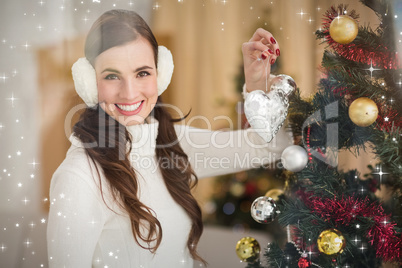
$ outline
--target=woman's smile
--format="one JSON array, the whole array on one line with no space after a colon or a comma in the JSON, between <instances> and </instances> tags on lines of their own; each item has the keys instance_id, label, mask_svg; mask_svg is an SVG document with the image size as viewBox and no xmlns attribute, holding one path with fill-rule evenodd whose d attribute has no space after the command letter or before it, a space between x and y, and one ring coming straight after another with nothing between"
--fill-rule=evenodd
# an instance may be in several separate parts
<instances>
[{"instance_id":1,"label":"woman's smile","mask_svg":"<svg viewBox=\"0 0 402 268\"><path fill-rule=\"evenodd\" d=\"M118 111L123 115L128 116L134 115L140 112L143 105L144 101L140 101L133 104L115 104L115 107L116 105Z\"/></svg>"}]
</instances>

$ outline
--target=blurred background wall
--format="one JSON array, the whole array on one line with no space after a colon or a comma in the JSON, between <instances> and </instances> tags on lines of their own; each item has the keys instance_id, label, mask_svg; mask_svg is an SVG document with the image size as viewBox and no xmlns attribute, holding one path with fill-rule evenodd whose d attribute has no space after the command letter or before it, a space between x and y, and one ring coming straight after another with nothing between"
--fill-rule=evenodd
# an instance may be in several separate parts
<instances>
[{"instance_id":1,"label":"blurred background wall","mask_svg":"<svg viewBox=\"0 0 402 268\"><path fill-rule=\"evenodd\" d=\"M117 8L135 10L149 23L160 43L170 48L175 59L175 70L171 86L163 96L165 101L176 106L184 113L192 109L189 119L192 126L215 129L231 128L229 121L219 116L228 116L237 128L238 118L236 103L241 101L237 79L242 69L241 45L251 37L256 28L263 27L273 33L281 46L281 54L273 72L292 75L306 98L315 90L315 86L320 76L318 69L324 47L315 40L314 32L320 27L323 12L331 6L340 2L329 0L120 0L69 0L4 0L0 8L0 176L0 267L47 267L45 232L49 202L48 193L51 176L64 157L69 146L68 137L81 103L74 90L70 70L71 66L83 53L84 36L95 19L106 10ZM234 253L234 242L228 242L220 256L208 255L212 267L221 267L215 259L220 258L232 267L242 267ZM201 180L195 194L203 207L211 197L214 178ZM350 7L359 10L361 23L377 24L377 17L366 9L362 10L357 0L347 1ZM227 238L233 237L236 242L243 234L233 235L231 230L212 229L212 237L216 237L216 231ZM358 161L351 163L346 156L341 158L340 168L344 168L348 165L361 168ZM214 244L207 236L201 244L210 249Z\"/></svg>"}]
</instances>

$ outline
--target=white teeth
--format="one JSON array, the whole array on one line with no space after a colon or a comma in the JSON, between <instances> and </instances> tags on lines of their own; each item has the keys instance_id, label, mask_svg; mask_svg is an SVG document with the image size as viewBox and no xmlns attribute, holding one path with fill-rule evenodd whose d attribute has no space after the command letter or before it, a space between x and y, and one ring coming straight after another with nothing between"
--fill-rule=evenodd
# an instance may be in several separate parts
<instances>
[{"instance_id":1,"label":"white teeth","mask_svg":"<svg viewBox=\"0 0 402 268\"><path fill-rule=\"evenodd\" d=\"M120 109L125 111L130 112L134 111L141 105L142 101L140 101L135 104L131 105L120 105L116 104Z\"/></svg>"}]
</instances>

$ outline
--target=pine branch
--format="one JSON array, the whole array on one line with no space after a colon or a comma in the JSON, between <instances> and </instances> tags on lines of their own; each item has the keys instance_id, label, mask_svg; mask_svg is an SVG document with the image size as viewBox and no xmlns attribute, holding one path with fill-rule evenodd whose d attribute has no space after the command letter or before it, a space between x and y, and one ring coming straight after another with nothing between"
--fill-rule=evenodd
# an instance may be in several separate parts
<instances>
[{"instance_id":1,"label":"pine branch","mask_svg":"<svg viewBox=\"0 0 402 268\"><path fill-rule=\"evenodd\" d=\"M246 268L264 268L263 265L262 267L260 261L255 261L257 262L248 262Z\"/></svg>"},{"instance_id":2,"label":"pine branch","mask_svg":"<svg viewBox=\"0 0 402 268\"><path fill-rule=\"evenodd\" d=\"M283 251L281 249L277 243L270 243L265 254L265 256L268 261L268 267L271 268L298 268L297 264L300 257L300 255L293 243L287 243Z\"/></svg>"},{"instance_id":3,"label":"pine branch","mask_svg":"<svg viewBox=\"0 0 402 268\"><path fill-rule=\"evenodd\" d=\"M331 68L327 73L327 78L320 81L320 88L328 91L332 91L342 95L341 93L351 95L355 98L362 97L377 98L386 94L386 87L380 84L380 82L371 78L369 70L363 68L362 64L358 64L350 61L330 52L326 51L322 60L323 67ZM382 77L386 70L381 70L373 72L373 78Z\"/></svg>"},{"instance_id":4,"label":"pine branch","mask_svg":"<svg viewBox=\"0 0 402 268\"><path fill-rule=\"evenodd\" d=\"M373 133L375 134L371 139L373 151L377 155L381 162L381 163L385 164L389 173L392 174L393 180L393 184L395 188L402 190L402 159L401 155L402 149L402 138L401 140L402 130L399 128L391 128L393 129L389 132L377 130Z\"/></svg>"},{"instance_id":5,"label":"pine branch","mask_svg":"<svg viewBox=\"0 0 402 268\"><path fill-rule=\"evenodd\" d=\"M388 0L360 0L360 2L373 10L381 21L380 29L381 37L383 37L383 41L387 46L393 50L395 49L394 34L394 26L393 17L392 1Z\"/></svg>"}]
</instances>

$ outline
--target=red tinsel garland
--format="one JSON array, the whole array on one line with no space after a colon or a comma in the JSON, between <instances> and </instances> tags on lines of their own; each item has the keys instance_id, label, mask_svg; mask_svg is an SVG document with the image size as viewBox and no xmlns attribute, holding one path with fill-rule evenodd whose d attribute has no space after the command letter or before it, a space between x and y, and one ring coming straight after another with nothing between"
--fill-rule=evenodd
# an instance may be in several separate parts
<instances>
[{"instance_id":1,"label":"red tinsel garland","mask_svg":"<svg viewBox=\"0 0 402 268\"><path fill-rule=\"evenodd\" d=\"M384 214L384 210L380 204L370 203L369 199L360 200L354 197L327 199L316 197L306 198L306 205L315 213L319 215L326 220L333 222L337 226L343 225L347 226L356 223L355 221L357 217L364 217L372 220L373 223L367 234L370 244L376 248L376 255L386 261L402 261L402 236L398 237L394 228L396 223L388 221L389 216Z\"/></svg>"},{"instance_id":2,"label":"red tinsel garland","mask_svg":"<svg viewBox=\"0 0 402 268\"><path fill-rule=\"evenodd\" d=\"M377 120L380 130L384 130L388 132L390 132L391 131L393 127L402 127L402 122L401 117L396 110L395 110L390 106L392 105L387 105L386 101L382 101L382 102L377 104L379 112Z\"/></svg>"},{"instance_id":3,"label":"red tinsel garland","mask_svg":"<svg viewBox=\"0 0 402 268\"><path fill-rule=\"evenodd\" d=\"M349 94L350 93L348 89L345 87L339 87L337 88L336 88L332 90L334 93L334 94L339 96L342 97Z\"/></svg>"},{"instance_id":4,"label":"red tinsel garland","mask_svg":"<svg viewBox=\"0 0 402 268\"><path fill-rule=\"evenodd\" d=\"M398 69L399 65L397 52L391 51L387 47L382 44L375 48L369 47L365 45L352 43L346 44L340 44L334 41L330 35L329 30L331 22L338 16L344 14L347 6L340 5L337 10L335 7L333 7L326 11L323 21L323 32L325 36L327 42L338 54L347 59L357 62L364 63L368 65L372 65L376 67L381 67L385 69ZM358 16L354 10L346 14L356 20L360 17Z\"/></svg>"}]
</instances>

